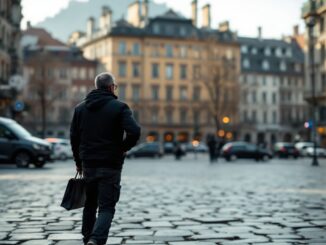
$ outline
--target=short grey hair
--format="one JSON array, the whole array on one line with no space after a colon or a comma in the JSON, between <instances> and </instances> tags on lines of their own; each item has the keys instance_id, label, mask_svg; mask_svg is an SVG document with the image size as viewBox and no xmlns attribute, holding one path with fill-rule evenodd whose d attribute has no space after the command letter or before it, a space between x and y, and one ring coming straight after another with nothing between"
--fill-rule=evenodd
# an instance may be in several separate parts
<instances>
[{"instance_id":1,"label":"short grey hair","mask_svg":"<svg viewBox=\"0 0 326 245\"><path fill-rule=\"evenodd\" d=\"M111 73L107 72L103 72L103 73L98 74L95 79L95 87L98 89L106 89L109 87L107 86L113 85L115 84L116 86L115 78Z\"/></svg>"}]
</instances>

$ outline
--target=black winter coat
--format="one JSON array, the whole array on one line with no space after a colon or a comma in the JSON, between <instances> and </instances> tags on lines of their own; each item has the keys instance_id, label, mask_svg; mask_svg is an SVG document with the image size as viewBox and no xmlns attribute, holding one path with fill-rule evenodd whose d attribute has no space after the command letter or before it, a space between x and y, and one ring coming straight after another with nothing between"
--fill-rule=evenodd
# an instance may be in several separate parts
<instances>
[{"instance_id":1,"label":"black winter coat","mask_svg":"<svg viewBox=\"0 0 326 245\"><path fill-rule=\"evenodd\" d=\"M71 144L74 158L77 166L90 167L90 168L99 167L104 167L108 168L121 169L124 161L124 153L132 148L137 142L140 136L140 128L134 119L128 106L124 103L118 100L116 96L108 91L97 89L90 92L82 103L76 106L71 124L70 133ZM125 132L127 137L123 138Z\"/></svg>"}]
</instances>

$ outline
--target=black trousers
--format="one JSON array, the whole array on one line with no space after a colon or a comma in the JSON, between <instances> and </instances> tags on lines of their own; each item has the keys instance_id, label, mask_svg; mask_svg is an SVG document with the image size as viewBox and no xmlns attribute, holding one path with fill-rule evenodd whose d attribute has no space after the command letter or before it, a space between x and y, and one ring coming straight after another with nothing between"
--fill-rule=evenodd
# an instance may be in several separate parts
<instances>
[{"instance_id":1,"label":"black trousers","mask_svg":"<svg viewBox=\"0 0 326 245\"><path fill-rule=\"evenodd\" d=\"M120 195L120 191L121 171L107 168L83 168L83 174L86 181L86 200L83 212L82 225L82 231L83 239L85 244L91 239L97 242L98 245L106 244L108 238L109 232L115 211L115 206L119 199ZM97 211L98 209L98 215L96 218Z\"/></svg>"}]
</instances>

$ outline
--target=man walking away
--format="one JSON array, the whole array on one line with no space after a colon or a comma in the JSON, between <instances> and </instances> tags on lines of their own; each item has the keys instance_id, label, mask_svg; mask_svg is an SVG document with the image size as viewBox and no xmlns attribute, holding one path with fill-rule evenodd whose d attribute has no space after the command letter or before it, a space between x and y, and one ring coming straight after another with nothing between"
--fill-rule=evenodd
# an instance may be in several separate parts
<instances>
[{"instance_id":1,"label":"man walking away","mask_svg":"<svg viewBox=\"0 0 326 245\"><path fill-rule=\"evenodd\" d=\"M77 171L83 174L86 181L86 200L83 212L82 225L82 231L84 243L88 245L102 245L106 244L111 224L115 211L115 206L119 199L120 193L120 181L122 168L126 152L134 147L140 136L140 128L133 118L131 111L127 105L119 101L114 93L117 87L115 80L112 74L108 73L101 73L95 79L95 89L88 94L85 100L76 106L71 124L70 135L72 149ZM98 208L98 218L95 217ZM124 132L127 136L123 139Z\"/></svg>"}]
</instances>

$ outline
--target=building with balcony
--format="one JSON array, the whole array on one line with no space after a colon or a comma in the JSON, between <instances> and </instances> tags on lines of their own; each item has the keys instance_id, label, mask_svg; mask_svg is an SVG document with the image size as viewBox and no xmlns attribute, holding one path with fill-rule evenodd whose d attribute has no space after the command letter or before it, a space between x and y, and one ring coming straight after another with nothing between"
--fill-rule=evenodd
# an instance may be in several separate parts
<instances>
[{"instance_id":1,"label":"building with balcony","mask_svg":"<svg viewBox=\"0 0 326 245\"><path fill-rule=\"evenodd\" d=\"M283 141L292 142L296 140L307 138L307 131L304 127L304 122L308 120L308 109L306 101L304 99L305 88L304 69L304 54L299 40L302 40L298 31L298 27L295 27L295 32L292 37L285 38L284 40L266 39L262 37L262 29L259 28L257 38L252 38L238 37L241 44L241 97L240 110L242 130L241 139L247 141L259 144L266 144L270 147L277 141Z\"/></svg>"},{"instance_id":2,"label":"building with balcony","mask_svg":"<svg viewBox=\"0 0 326 245\"><path fill-rule=\"evenodd\" d=\"M11 116L11 107L13 100L15 96L15 92L9 85L9 78L14 75L21 74L21 57L19 49L19 43L21 34L20 27L20 23L22 18L21 9L21 5L20 0L1 0L0 3L0 116Z\"/></svg>"},{"instance_id":3,"label":"building with balcony","mask_svg":"<svg viewBox=\"0 0 326 245\"><path fill-rule=\"evenodd\" d=\"M81 51L75 47L70 47L54 38L45 29L31 27L28 23L28 28L23 33L21 44L22 45L24 60L23 73L26 85L19 99L26 105L26 109L22 114L20 120L31 132L42 137L55 137L68 138L71 119L72 119L73 109L86 95L87 91L91 90L94 86L94 80L96 72L96 62L85 59Z\"/></svg>"},{"instance_id":4,"label":"building with balcony","mask_svg":"<svg viewBox=\"0 0 326 245\"><path fill-rule=\"evenodd\" d=\"M210 21L210 5L206 5L202 8L203 24L200 29L197 25L197 0L192 1L192 18L188 19L181 16L172 10L153 18L148 18L148 0L134 2L129 5L127 20L123 19L112 23L112 12L109 7L104 7L97 27L92 16L87 21L86 31L79 31L72 33L69 42L82 49L86 58L99 61L98 72L109 71L115 75L118 83L118 93L119 99L128 102L133 110L134 116L142 126L142 132L143 140L178 141L186 142L196 138L204 138L209 133L215 133L219 127L228 130L228 139L235 138L238 130L238 108L237 96L232 92L238 84L238 77L240 70L240 48L235 33L230 30L228 22L223 23L217 28L212 28ZM223 67L227 63L232 64L232 79L213 76L219 68ZM228 125L223 125L222 120L226 116L232 119ZM214 93L219 91L218 101L214 100ZM216 103L220 106L214 110L212 103ZM206 85L210 80L212 86ZM214 84L217 79L219 83ZM221 84L217 87L213 85Z\"/></svg>"}]
</instances>

